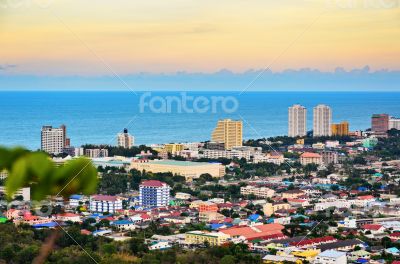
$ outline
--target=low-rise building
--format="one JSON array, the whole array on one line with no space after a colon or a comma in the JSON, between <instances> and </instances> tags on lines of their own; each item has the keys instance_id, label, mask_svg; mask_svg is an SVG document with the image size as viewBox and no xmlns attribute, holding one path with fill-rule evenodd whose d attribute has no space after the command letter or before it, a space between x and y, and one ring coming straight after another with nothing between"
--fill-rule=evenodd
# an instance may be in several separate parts
<instances>
[{"instance_id":1,"label":"low-rise building","mask_svg":"<svg viewBox=\"0 0 400 264\"><path fill-rule=\"evenodd\" d=\"M263 205L263 211L266 216L270 216L272 215L279 210L287 210L291 209L291 205L288 203L280 202L276 202L278 203L267 203Z\"/></svg>"},{"instance_id":2,"label":"low-rise building","mask_svg":"<svg viewBox=\"0 0 400 264\"><path fill-rule=\"evenodd\" d=\"M347 253L334 250L329 250L322 252L315 257L315 259L314 263L317 264L347 264L347 259L346 254Z\"/></svg>"},{"instance_id":3,"label":"low-rise building","mask_svg":"<svg viewBox=\"0 0 400 264\"><path fill-rule=\"evenodd\" d=\"M229 235L220 232L216 233L209 233L201 231L193 231L185 233L185 242L190 245L203 245L201 244L207 243L212 246L219 246L226 242L229 238Z\"/></svg>"},{"instance_id":4,"label":"low-rise building","mask_svg":"<svg viewBox=\"0 0 400 264\"><path fill-rule=\"evenodd\" d=\"M305 193L304 191L297 189L293 189L295 190L289 190L282 193L282 198L285 199L285 198L287 199L289 198L294 199L299 198L299 197L304 195Z\"/></svg>"},{"instance_id":5,"label":"low-rise building","mask_svg":"<svg viewBox=\"0 0 400 264\"><path fill-rule=\"evenodd\" d=\"M202 222L206 222L217 221L219 222L224 220L225 218L225 216L217 212L199 212L199 221Z\"/></svg>"},{"instance_id":6,"label":"low-rise building","mask_svg":"<svg viewBox=\"0 0 400 264\"><path fill-rule=\"evenodd\" d=\"M243 195L248 195L252 194L256 196L257 197L266 198L270 198L274 196L275 192L275 191L269 188L265 187L258 187L250 185L243 187L241 187L240 192Z\"/></svg>"},{"instance_id":7,"label":"low-rise building","mask_svg":"<svg viewBox=\"0 0 400 264\"><path fill-rule=\"evenodd\" d=\"M219 178L225 175L225 168L222 164L218 163L196 162L185 161L165 160L149 160L145 161L141 160L134 160L131 164L130 168L135 169L141 171L145 170L146 171L156 173L162 173L169 172L183 176L190 181L193 179L198 178L203 174L209 174L213 177L217 177Z\"/></svg>"},{"instance_id":8,"label":"low-rise building","mask_svg":"<svg viewBox=\"0 0 400 264\"><path fill-rule=\"evenodd\" d=\"M334 201L316 203L314 206L314 210L317 211L321 211L325 210L329 208L350 208L352 204L350 201L342 199L338 199Z\"/></svg>"},{"instance_id":9,"label":"low-rise building","mask_svg":"<svg viewBox=\"0 0 400 264\"><path fill-rule=\"evenodd\" d=\"M190 199L191 198L191 194L188 193L178 192L175 195L175 199L186 200Z\"/></svg>"},{"instance_id":10,"label":"low-rise building","mask_svg":"<svg viewBox=\"0 0 400 264\"><path fill-rule=\"evenodd\" d=\"M313 164L321 165L323 163L322 158L322 157L320 154L311 152L304 152L300 157L300 162L302 165Z\"/></svg>"},{"instance_id":11,"label":"low-rise building","mask_svg":"<svg viewBox=\"0 0 400 264\"><path fill-rule=\"evenodd\" d=\"M198 208L199 212L217 212L218 210L218 205L214 203L207 201L205 201L198 204Z\"/></svg>"},{"instance_id":12,"label":"low-rise building","mask_svg":"<svg viewBox=\"0 0 400 264\"><path fill-rule=\"evenodd\" d=\"M95 158L108 157L108 149L102 149L96 148L98 149L85 149L85 156L89 157L90 158Z\"/></svg>"},{"instance_id":13,"label":"low-rise building","mask_svg":"<svg viewBox=\"0 0 400 264\"><path fill-rule=\"evenodd\" d=\"M90 197L90 211L95 212L100 212L105 213L103 212L115 213L117 209L122 209L122 199L116 196L102 195L94 195Z\"/></svg>"}]
</instances>

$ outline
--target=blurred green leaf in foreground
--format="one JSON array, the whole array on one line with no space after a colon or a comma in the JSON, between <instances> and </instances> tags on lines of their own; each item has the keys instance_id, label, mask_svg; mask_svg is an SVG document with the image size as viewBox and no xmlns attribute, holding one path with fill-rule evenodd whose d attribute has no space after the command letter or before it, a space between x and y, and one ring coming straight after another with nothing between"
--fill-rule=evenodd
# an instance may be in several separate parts
<instances>
[{"instance_id":1,"label":"blurred green leaf in foreground","mask_svg":"<svg viewBox=\"0 0 400 264\"><path fill-rule=\"evenodd\" d=\"M31 195L33 200L42 200L49 195L59 195L67 198L74 193L91 194L96 191L97 183L97 171L90 160L86 158L79 158L71 160L60 166L56 166L49 156L42 152L33 152L20 148L8 149L0 147L0 171L7 170L9 174L5 182L7 197L10 199L19 188L26 187L31 187Z\"/></svg>"}]
</instances>

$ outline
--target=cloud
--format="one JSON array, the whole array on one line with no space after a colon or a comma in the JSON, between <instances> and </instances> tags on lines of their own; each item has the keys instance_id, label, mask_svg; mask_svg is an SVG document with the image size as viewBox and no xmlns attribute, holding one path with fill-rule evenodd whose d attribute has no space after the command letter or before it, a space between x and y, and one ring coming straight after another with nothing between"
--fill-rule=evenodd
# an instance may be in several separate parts
<instances>
[{"instance_id":1,"label":"cloud","mask_svg":"<svg viewBox=\"0 0 400 264\"><path fill-rule=\"evenodd\" d=\"M18 66L14 64L0 64L0 71L6 71L12 68L14 68Z\"/></svg>"},{"instance_id":2,"label":"cloud","mask_svg":"<svg viewBox=\"0 0 400 264\"><path fill-rule=\"evenodd\" d=\"M225 69L212 73L195 72L155 73L138 73L127 75L123 75L119 77L135 91L153 91L157 90L168 91L241 91L247 87L246 91L395 91L400 92L400 71L393 71L385 69L373 71L366 66L361 68L351 69L337 68L332 72L326 72L311 68L295 69L288 69L278 72L274 72L270 70L253 69L238 73ZM127 91L126 85L120 79L113 76L49 76L15 75L1 74L0 79L0 90L94 90Z\"/></svg>"}]
</instances>

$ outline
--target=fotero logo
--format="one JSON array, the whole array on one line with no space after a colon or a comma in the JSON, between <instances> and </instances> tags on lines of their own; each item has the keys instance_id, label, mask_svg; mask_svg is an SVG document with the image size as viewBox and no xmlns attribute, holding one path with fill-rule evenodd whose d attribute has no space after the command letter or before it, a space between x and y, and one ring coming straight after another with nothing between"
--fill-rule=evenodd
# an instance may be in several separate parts
<instances>
[{"instance_id":1,"label":"fotero logo","mask_svg":"<svg viewBox=\"0 0 400 264\"><path fill-rule=\"evenodd\" d=\"M177 95L170 95L166 96L154 95L150 92L147 92L141 95L139 105L140 113L144 113L148 112L165 114L174 113L182 114L181 113L189 114L194 113L198 114L211 113L232 113L236 112L239 106L238 100L232 96L197 96L189 95L185 92L182 92Z\"/></svg>"}]
</instances>

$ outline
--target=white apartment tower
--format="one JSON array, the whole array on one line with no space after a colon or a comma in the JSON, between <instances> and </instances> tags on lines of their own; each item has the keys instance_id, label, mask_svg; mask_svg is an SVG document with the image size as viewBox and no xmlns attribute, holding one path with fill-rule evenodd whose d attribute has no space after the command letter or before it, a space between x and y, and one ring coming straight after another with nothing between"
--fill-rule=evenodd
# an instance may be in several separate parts
<instances>
[{"instance_id":1,"label":"white apartment tower","mask_svg":"<svg viewBox=\"0 0 400 264\"><path fill-rule=\"evenodd\" d=\"M392 117L390 117L389 120L389 130L392 129L400 130L400 118Z\"/></svg>"},{"instance_id":2,"label":"white apartment tower","mask_svg":"<svg viewBox=\"0 0 400 264\"><path fill-rule=\"evenodd\" d=\"M117 145L120 147L127 148L127 149L132 147L134 144L134 137L129 134L127 129L125 128L123 132L124 133L118 133L117 138Z\"/></svg>"},{"instance_id":3,"label":"white apartment tower","mask_svg":"<svg viewBox=\"0 0 400 264\"><path fill-rule=\"evenodd\" d=\"M288 115L288 136L291 137L301 137L306 135L306 124L307 118L306 120L307 109L303 106L297 104L290 107L289 106Z\"/></svg>"},{"instance_id":4,"label":"white apartment tower","mask_svg":"<svg viewBox=\"0 0 400 264\"><path fill-rule=\"evenodd\" d=\"M50 154L59 154L63 152L63 149L69 145L69 140L66 136L66 126L61 124L60 128L54 128L51 126L43 126L41 132L41 150L46 152Z\"/></svg>"},{"instance_id":5,"label":"white apartment tower","mask_svg":"<svg viewBox=\"0 0 400 264\"><path fill-rule=\"evenodd\" d=\"M322 105L317 105L313 110L313 133L314 137L325 136L331 136L332 134L331 126L332 122L332 112L330 107L320 104Z\"/></svg>"},{"instance_id":6,"label":"white apartment tower","mask_svg":"<svg viewBox=\"0 0 400 264\"><path fill-rule=\"evenodd\" d=\"M139 199L140 205L144 207L153 207L168 206L170 201L170 186L163 182L155 180L148 180L142 182L139 187L139 194L140 192Z\"/></svg>"}]
</instances>

